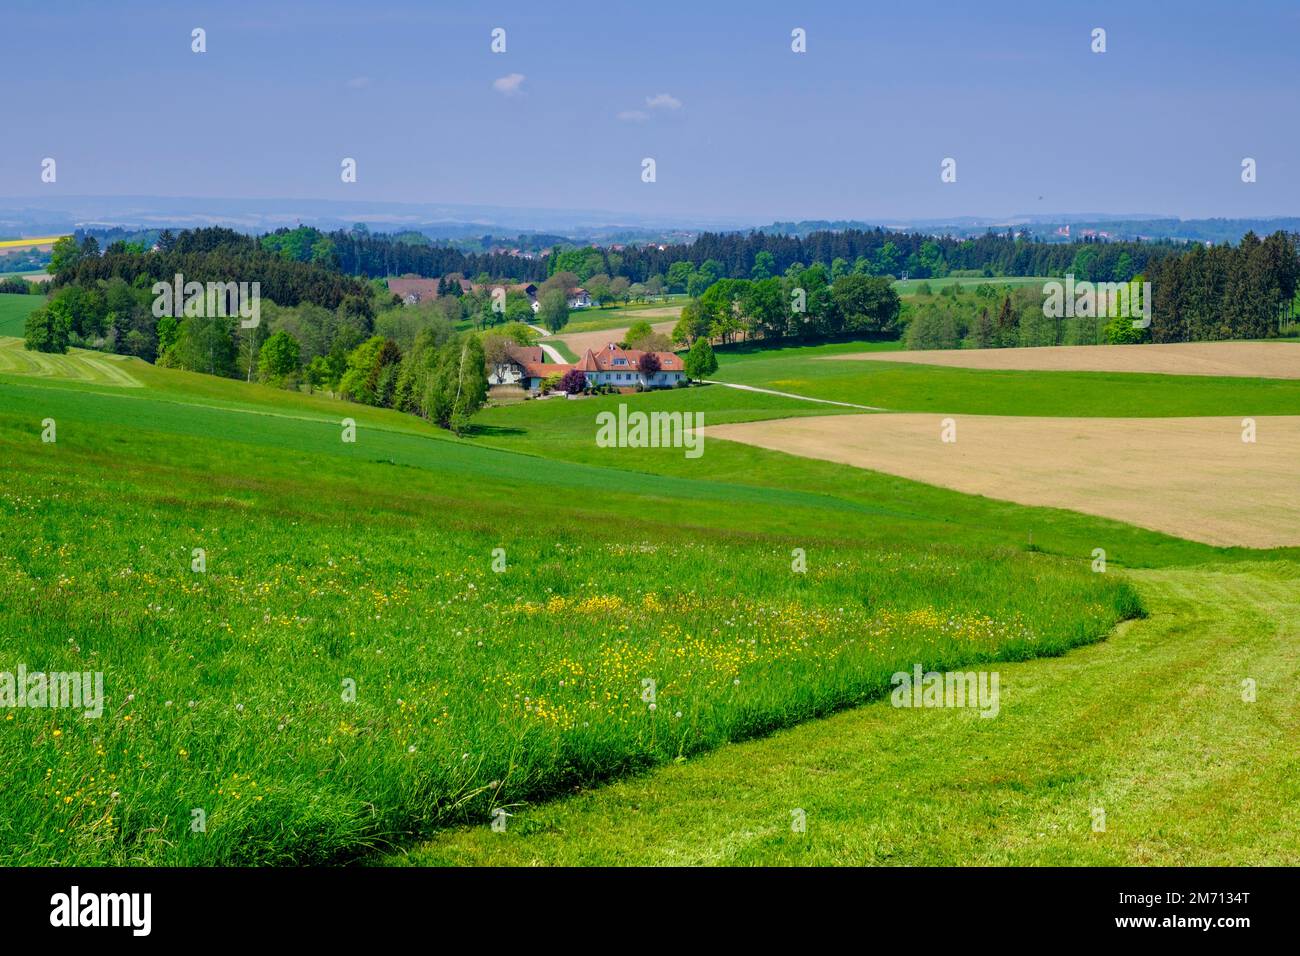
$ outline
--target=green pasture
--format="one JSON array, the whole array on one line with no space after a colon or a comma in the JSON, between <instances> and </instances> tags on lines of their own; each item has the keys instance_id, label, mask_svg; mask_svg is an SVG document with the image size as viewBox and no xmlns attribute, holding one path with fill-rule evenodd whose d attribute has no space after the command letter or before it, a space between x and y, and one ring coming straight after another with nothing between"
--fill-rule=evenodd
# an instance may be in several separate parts
<instances>
[{"instance_id":1,"label":"green pasture","mask_svg":"<svg viewBox=\"0 0 1300 956\"><path fill-rule=\"evenodd\" d=\"M1089 574L1085 551L1064 557L1025 549L1017 529L999 533L962 513L958 494L922 503L830 495L817 485L754 483L713 468L692 472L676 448L664 475L616 458L581 462L498 448L521 426L484 421L476 437L459 441L409 416L124 361L143 389L0 373L0 451L7 465L0 501L0 671L102 671L107 701L98 720L65 709L11 708L0 721L9 757L0 768L7 812L0 820L0 855L6 864L336 863L410 845L444 827L691 756L880 697L892 672L917 660L934 667L1057 654L1104 637L1117 622L1142 611L1124 578ZM755 414L698 390L681 390L721 417ZM356 442L344 442L343 417L356 420ZM792 567L796 547L810 558L806 573ZM1163 547L1159 536L1140 535L1153 555ZM41 440L47 419L56 423L55 442ZM531 414L557 402L514 406ZM672 395L628 396L648 404Z\"/></svg>"},{"instance_id":2,"label":"green pasture","mask_svg":"<svg viewBox=\"0 0 1300 956\"><path fill-rule=\"evenodd\" d=\"M896 411L1030 416L1131 417L1290 415L1300 413L1300 380L1251 379L1235 377L1179 376L1139 373L1000 371L938 367L920 364L827 359L837 355L899 350L899 342L774 347L740 351L719 350L717 380L773 389L812 397L868 405Z\"/></svg>"},{"instance_id":3,"label":"green pasture","mask_svg":"<svg viewBox=\"0 0 1300 956\"><path fill-rule=\"evenodd\" d=\"M1191 567L1133 574L1152 617L1124 624L1107 641L1055 658L999 665L1000 709L994 720L971 710L896 709L885 700L551 803L517 807L501 833L484 825L450 828L414 851L388 855L388 864L506 866L717 865L956 866L1294 866L1300 862L1300 759L1287 731L1300 719L1300 686L1295 682L1293 636L1300 622L1294 562L1259 562L1225 570ZM1244 699L1247 680L1254 682L1254 700Z\"/></svg>"},{"instance_id":4,"label":"green pasture","mask_svg":"<svg viewBox=\"0 0 1300 956\"><path fill-rule=\"evenodd\" d=\"M0 337L8 336L22 338L25 333L25 324L28 314L46 303L45 296L5 293L0 295Z\"/></svg>"}]
</instances>

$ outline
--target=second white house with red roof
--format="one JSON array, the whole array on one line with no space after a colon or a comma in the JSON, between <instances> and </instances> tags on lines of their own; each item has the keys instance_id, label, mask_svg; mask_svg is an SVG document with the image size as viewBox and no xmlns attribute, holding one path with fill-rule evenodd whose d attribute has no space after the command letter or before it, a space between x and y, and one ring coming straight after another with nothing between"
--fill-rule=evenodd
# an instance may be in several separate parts
<instances>
[{"instance_id":1,"label":"second white house with red roof","mask_svg":"<svg viewBox=\"0 0 1300 956\"><path fill-rule=\"evenodd\" d=\"M646 389L672 387L686 378L682 357L670 352L649 352L638 350L625 350L612 343L599 350L588 349L577 364L548 363L541 347L509 346L501 362L489 369L488 385L517 384L531 392L539 391L544 380L553 376L562 376L574 368L585 373L587 387L604 386L633 389L639 386Z\"/></svg>"},{"instance_id":2,"label":"second white house with red roof","mask_svg":"<svg viewBox=\"0 0 1300 956\"><path fill-rule=\"evenodd\" d=\"M585 372L588 386L606 385L631 388L640 385L645 388L668 388L685 379L683 358L671 352L647 352L639 350L625 350L611 343L598 351L588 349L574 367Z\"/></svg>"}]
</instances>

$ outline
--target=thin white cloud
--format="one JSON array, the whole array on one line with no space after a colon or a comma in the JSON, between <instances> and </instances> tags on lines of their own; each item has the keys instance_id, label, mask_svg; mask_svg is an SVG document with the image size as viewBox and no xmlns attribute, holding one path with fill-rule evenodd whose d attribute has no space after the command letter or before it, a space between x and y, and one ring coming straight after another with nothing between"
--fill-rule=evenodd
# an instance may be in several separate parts
<instances>
[{"instance_id":1,"label":"thin white cloud","mask_svg":"<svg viewBox=\"0 0 1300 956\"><path fill-rule=\"evenodd\" d=\"M351 89L361 89L370 86L372 81L369 77L361 76L350 79L346 82L346 86Z\"/></svg>"},{"instance_id":2,"label":"thin white cloud","mask_svg":"<svg viewBox=\"0 0 1300 956\"><path fill-rule=\"evenodd\" d=\"M667 93L660 93L654 96L646 98L646 105L653 109L667 109L676 110L682 108L682 102L675 97Z\"/></svg>"},{"instance_id":3,"label":"thin white cloud","mask_svg":"<svg viewBox=\"0 0 1300 956\"><path fill-rule=\"evenodd\" d=\"M631 122L642 122L649 119L649 114L641 110L626 110L618 113L617 117L620 121Z\"/></svg>"},{"instance_id":4,"label":"thin white cloud","mask_svg":"<svg viewBox=\"0 0 1300 956\"><path fill-rule=\"evenodd\" d=\"M515 95L521 92L521 86L526 77L522 74L518 73L512 73L493 81L493 88L504 95L509 96Z\"/></svg>"}]
</instances>

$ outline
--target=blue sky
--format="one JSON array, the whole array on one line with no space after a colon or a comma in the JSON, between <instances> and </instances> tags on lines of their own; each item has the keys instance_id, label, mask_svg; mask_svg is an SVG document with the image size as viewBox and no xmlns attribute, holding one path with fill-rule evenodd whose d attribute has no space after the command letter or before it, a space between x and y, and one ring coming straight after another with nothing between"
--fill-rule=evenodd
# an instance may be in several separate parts
<instances>
[{"instance_id":1,"label":"blue sky","mask_svg":"<svg viewBox=\"0 0 1300 956\"><path fill-rule=\"evenodd\" d=\"M7 0L0 16L0 52L8 117L0 143L0 196L131 194L452 202L741 218L905 218L1071 212L1156 213L1190 216L1300 215L1300 4L1277 2L787 2L516 3L368 2L152 3ZM49 155L58 161L58 183L40 183L40 160ZM358 183L340 183L341 158L358 160ZM507 53L493 54L489 47L493 27L507 29ZM790 30L806 28L808 53L791 53ZM208 53L190 52L190 30L207 30ZM957 183L940 183L942 158L957 159ZM1242 157L1258 161L1258 182L1241 183ZM641 158L656 158L657 183L641 183ZM1107 53L1090 52L1092 28L1107 29Z\"/></svg>"}]
</instances>

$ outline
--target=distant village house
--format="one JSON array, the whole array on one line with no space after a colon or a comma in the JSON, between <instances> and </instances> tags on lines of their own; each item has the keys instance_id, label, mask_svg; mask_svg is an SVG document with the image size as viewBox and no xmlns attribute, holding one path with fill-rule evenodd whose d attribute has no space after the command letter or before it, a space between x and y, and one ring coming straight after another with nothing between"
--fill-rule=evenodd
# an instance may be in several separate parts
<instances>
[{"instance_id":1,"label":"distant village house","mask_svg":"<svg viewBox=\"0 0 1300 956\"><path fill-rule=\"evenodd\" d=\"M388 290L408 306L437 299L442 280L408 276L387 279ZM463 293L478 292L500 288L505 289L507 293L517 292L526 296L534 313L538 312L540 308L538 297L539 288L535 283L491 284L478 284L461 277L458 281ZM570 309L588 308L593 304L589 294L583 287L573 287L567 291L567 304Z\"/></svg>"}]
</instances>

